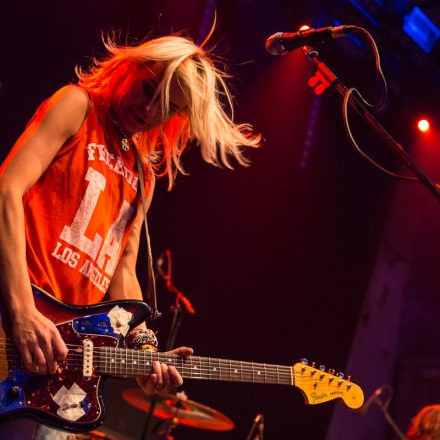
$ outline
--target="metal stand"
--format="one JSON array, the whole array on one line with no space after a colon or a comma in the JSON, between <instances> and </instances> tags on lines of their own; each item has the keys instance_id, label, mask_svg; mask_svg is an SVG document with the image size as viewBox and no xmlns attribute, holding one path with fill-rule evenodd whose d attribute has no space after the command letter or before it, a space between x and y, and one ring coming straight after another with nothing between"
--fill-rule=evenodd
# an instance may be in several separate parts
<instances>
[{"instance_id":1,"label":"metal stand","mask_svg":"<svg viewBox=\"0 0 440 440\"><path fill-rule=\"evenodd\" d=\"M172 430L176 428L177 427L177 423L175 422L175 418L171 418L173 419L164 420L159 422L154 431L155 432L157 436L157 440L173 440L174 438L171 434Z\"/></svg>"},{"instance_id":2,"label":"metal stand","mask_svg":"<svg viewBox=\"0 0 440 440\"><path fill-rule=\"evenodd\" d=\"M190 301L183 293L179 291L172 281L172 268L171 251L166 249L165 253L167 260L167 268L166 273L163 269L163 253L157 261L157 271L164 281L169 292L173 293L175 296L175 303L170 309L173 313L173 318L167 342L166 347L166 351L172 350L174 346L177 333L181 323L182 317L182 304L185 310L191 315L195 315L195 310Z\"/></svg>"},{"instance_id":3,"label":"metal stand","mask_svg":"<svg viewBox=\"0 0 440 440\"><path fill-rule=\"evenodd\" d=\"M147 440L148 427L149 427L152 417L157 401L157 396L156 392L153 396L150 409L147 416L140 439L141 440Z\"/></svg>"},{"instance_id":4,"label":"metal stand","mask_svg":"<svg viewBox=\"0 0 440 440\"><path fill-rule=\"evenodd\" d=\"M353 95L350 95L349 104L357 111L368 124L386 143L392 150L414 174L419 180L438 201L440 201L440 192L436 184L430 180L398 142L394 140L392 136L386 130L365 107L360 100ZM339 93L344 97L347 95L348 89L321 59L317 50L308 46L304 46L303 51L309 61L313 63L318 69L318 76L321 81L324 88L334 86Z\"/></svg>"},{"instance_id":5,"label":"metal stand","mask_svg":"<svg viewBox=\"0 0 440 440\"><path fill-rule=\"evenodd\" d=\"M379 398L377 398L374 403L378 405L382 412L387 422L399 438L401 440L408 440L408 439L402 432L395 422L394 420L389 413L387 409Z\"/></svg>"},{"instance_id":6,"label":"metal stand","mask_svg":"<svg viewBox=\"0 0 440 440\"><path fill-rule=\"evenodd\" d=\"M264 416L261 412L261 414L257 414L257 415L254 420L250 430L247 437L246 436L246 440L264 440Z\"/></svg>"}]
</instances>

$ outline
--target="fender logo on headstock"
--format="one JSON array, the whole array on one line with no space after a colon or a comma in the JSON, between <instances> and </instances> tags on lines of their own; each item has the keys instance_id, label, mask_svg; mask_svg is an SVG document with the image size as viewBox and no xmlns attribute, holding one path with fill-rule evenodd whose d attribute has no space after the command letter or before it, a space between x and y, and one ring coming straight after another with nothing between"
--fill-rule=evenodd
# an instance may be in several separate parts
<instances>
[{"instance_id":1,"label":"fender logo on headstock","mask_svg":"<svg viewBox=\"0 0 440 440\"><path fill-rule=\"evenodd\" d=\"M310 395L313 400L315 401L324 399L328 397L327 393L323 393L319 395L318 395L314 392L313 391Z\"/></svg>"},{"instance_id":2,"label":"fender logo on headstock","mask_svg":"<svg viewBox=\"0 0 440 440\"><path fill-rule=\"evenodd\" d=\"M364 399L363 391L360 387L351 381L351 378L345 379L343 373L334 374L334 370L325 371L324 365L316 369L314 362L310 367L305 359L300 363L293 365L294 385L301 390L307 404L317 404L336 399L341 398L346 405L352 409L356 409L362 406Z\"/></svg>"}]
</instances>

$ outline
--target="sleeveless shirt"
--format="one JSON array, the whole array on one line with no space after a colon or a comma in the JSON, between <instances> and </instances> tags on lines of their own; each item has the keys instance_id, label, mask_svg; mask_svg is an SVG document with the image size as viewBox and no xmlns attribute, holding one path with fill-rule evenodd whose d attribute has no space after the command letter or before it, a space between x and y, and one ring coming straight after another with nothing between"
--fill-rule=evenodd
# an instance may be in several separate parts
<instances>
[{"instance_id":1,"label":"sleeveless shirt","mask_svg":"<svg viewBox=\"0 0 440 440\"><path fill-rule=\"evenodd\" d=\"M81 305L96 303L102 301L129 237L138 206L138 177L135 153L132 148L127 152L120 148L120 138L114 128L106 130L92 101L87 117L77 133L63 145L48 168L23 197L25 218L26 256L30 281L66 303ZM45 111L44 102L33 117L41 118Z\"/></svg>"}]
</instances>

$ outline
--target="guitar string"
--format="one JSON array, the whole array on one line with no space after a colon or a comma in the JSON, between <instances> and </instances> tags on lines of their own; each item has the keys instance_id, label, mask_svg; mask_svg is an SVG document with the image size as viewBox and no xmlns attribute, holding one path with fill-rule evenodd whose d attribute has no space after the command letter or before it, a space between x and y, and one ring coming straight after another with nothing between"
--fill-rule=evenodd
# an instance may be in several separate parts
<instances>
[{"instance_id":1,"label":"guitar string","mask_svg":"<svg viewBox=\"0 0 440 440\"><path fill-rule=\"evenodd\" d=\"M236 381L260 383L268 383L288 385L292 385L292 378L289 373L289 377L277 377L276 380L268 374L260 377L259 380L250 373L248 378L244 375L241 377L229 375L227 372L223 373L223 378L221 370L215 374L208 372L203 372L199 370L196 372L191 368L179 368L179 370L186 378L199 379L211 379L223 381ZM134 371L128 371L127 366L121 367L117 365L103 365L95 364L94 366L98 373L119 375L123 376L129 374L134 375L146 375L151 374L151 368L145 368L145 365L141 370L138 368L129 368ZM301 381L316 381L312 378L307 378L303 377ZM341 389L341 384L333 387ZM326 387L331 386L331 383Z\"/></svg>"},{"instance_id":2,"label":"guitar string","mask_svg":"<svg viewBox=\"0 0 440 440\"><path fill-rule=\"evenodd\" d=\"M272 374L279 375L286 374L282 371L292 367L286 366L270 364L261 364L242 361L233 361L216 358L202 358L194 356L189 358L186 362L193 365L197 368L206 369L212 369L217 367L222 368L238 370L242 372L265 370L267 374ZM171 355L162 353L145 355L141 351L140 356L144 358L143 361L152 361L167 362L171 364L177 363L181 363L181 357L177 355ZM112 354L108 347L96 347L93 359L99 362L104 360ZM130 355L136 355L139 359L139 353L136 351L124 353L124 349L113 347L109 347L115 351L113 353L114 357L126 358ZM84 355L81 353L70 352L68 355L70 359L75 358L79 361L83 360ZM18 351L12 351L12 353L18 354Z\"/></svg>"},{"instance_id":3,"label":"guitar string","mask_svg":"<svg viewBox=\"0 0 440 440\"><path fill-rule=\"evenodd\" d=\"M228 365L235 363L242 365L250 366L253 368L261 368L261 369L270 367L275 368L290 368L290 366L271 364L245 361L216 358L194 356L190 356L186 358L198 363L222 362ZM158 358L159 361L176 360L180 360L182 357L173 353L155 352L144 352L118 347L98 347L93 348L95 355L97 350L115 350L115 354L125 354L126 356L130 353L140 353L147 356ZM71 349L68 351L78 355L78 357L83 358L83 352L78 352L74 353L76 350ZM65 344L69 346L83 349L83 345L73 344ZM12 347L5 348L8 350L16 350L11 343ZM1 351L1 344L0 349Z\"/></svg>"},{"instance_id":4,"label":"guitar string","mask_svg":"<svg viewBox=\"0 0 440 440\"><path fill-rule=\"evenodd\" d=\"M193 357L186 362L191 364L197 363L196 367L184 365L179 355L160 353L150 354L150 361L164 361L180 367L179 371L188 370L192 372L199 371L203 374L218 375L213 365L214 364L223 371L219 371L218 373L228 374L229 369L229 375L234 374L242 375L263 376L274 376L281 379L287 378L291 380L291 367L271 364L265 364L241 361L228 360L216 358L205 358ZM104 363L104 368L108 362L110 369L125 369L130 368L133 370L141 368L146 370L151 370L150 365L143 365L139 364L135 367L129 363L109 364L107 358L109 354L109 350L113 349L115 357L119 354L121 358L125 349L118 347L94 347L94 362L99 363ZM83 353L69 353L68 357L71 361L73 356L77 362L75 366L82 367L83 363ZM133 355L137 354L139 359L139 352L125 352L125 357L129 354ZM75 365L74 363L70 362L61 361L61 363L71 366ZM65 345L76 347L83 347L82 345L76 344L67 344ZM12 342L6 338L0 338L0 339L6 339L7 343ZM147 362L149 359L144 357L143 362ZM105 351L98 354L97 350ZM263 374L257 370L263 370ZM239 365L233 365L234 362Z\"/></svg>"},{"instance_id":5,"label":"guitar string","mask_svg":"<svg viewBox=\"0 0 440 440\"><path fill-rule=\"evenodd\" d=\"M247 369L234 369L234 372L228 367L202 367L194 368L194 366L184 364L177 362L169 365L176 367L180 373L190 371L194 374L206 374L216 376L220 374L234 376L254 376L256 379L260 377L281 378L279 379L290 378L291 374L284 371L267 370L257 374L255 370ZM128 362L110 362L104 358L98 359L94 358L92 362L98 368L106 368L123 370L125 371L129 369L133 370L151 371L154 366L141 360L136 364ZM84 364L81 359L73 359L69 358L65 360L57 362L60 366L77 367L81 369L83 368ZM9 358L0 359L1 360L15 361ZM285 368L290 370L290 366Z\"/></svg>"},{"instance_id":6,"label":"guitar string","mask_svg":"<svg viewBox=\"0 0 440 440\"><path fill-rule=\"evenodd\" d=\"M190 363L197 367L203 368L204 367L213 368L222 367L236 369L243 367L253 370L265 370L267 371L279 369L282 374L282 369L287 369L291 368L290 366L269 364L259 364L242 361L230 361L225 359L213 358L204 358L193 356L183 360L185 362ZM116 350L122 350L112 352L105 348L98 348L99 353L95 347L93 359L101 360L106 358L113 353L113 357L117 357L125 359L135 355L143 357L145 361L156 361L173 364L173 363L180 362L182 358L179 356L171 356L161 353L159 355L153 354L147 355L143 352L138 352L136 351L124 353L124 349L116 348ZM82 353L70 352L67 356L81 360L85 357ZM15 349L10 349L6 351L14 356L19 354ZM2 353L5 355L8 353L4 352ZM0 350L0 355L2 354Z\"/></svg>"},{"instance_id":7,"label":"guitar string","mask_svg":"<svg viewBox=\"0 0 440 440\"><path fill-rule=\"evenodd\" d=\"M185 360L182 362L181 358L176 358L181 361L174 364L180 372L184 374L190 372L191 374L215 376L223 375L234 377L234 375L243 376L251 376L255 379L261 377L261 381L263 382L265 377L272 380L278 378L281 380L290 380L291 376L290 369L292 367L279 366L278 371L272 371L267 369L264 373L257 375L254 370L250 370L245 368L232 372L230 366L211 367L197 366L196 370L191 366L185 365ZM140 363L135 366L129 363L111 363L104 357L94 357L93 362L95 367L99 368L119 370L119 374L128 373L128 369L139 371L140 370L151 373L152 367L145 362L149 359L144 359L145 363ZM83 368L82 356L76 363L61 361L59 365L76 366L81 369ZM281 370L289 369L289 374ZM214 370L214 368L220 368L220 370Z\"/></svg>"}]
</instances>

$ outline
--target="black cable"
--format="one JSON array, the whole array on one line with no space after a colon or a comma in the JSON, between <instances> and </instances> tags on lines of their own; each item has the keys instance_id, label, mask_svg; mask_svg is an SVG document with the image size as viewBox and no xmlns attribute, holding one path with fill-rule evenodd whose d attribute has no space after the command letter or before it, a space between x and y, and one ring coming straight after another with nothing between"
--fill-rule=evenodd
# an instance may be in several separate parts
<instances>
[{"instance_id":1,"label":"black cable","mask_svg":"<svg viewBox=\"0 0 440 440\"><path fill-rule=\"evenodd\" d=\"M372 48L374 53L376 69L382 81L384 90L378 103L372 104L365 99L357 88L349 88L344 97L342 108L342 113L344 125L349 140L356 152L361 155L362 158L372 165L391 177L406 181L419 182L418 178L411 176L407 176L396 173L384 167L363 151L355 139L350 126L348 114L348 106L350 98L353 94L356 94L360 101L366 106L373 109L376 109L382 106L386 101L388 89L386 80L382 70L379 51L373 37L365 28L354 26L356 30L362 32L366 37Z\"/></svg>"}]
</instances>

